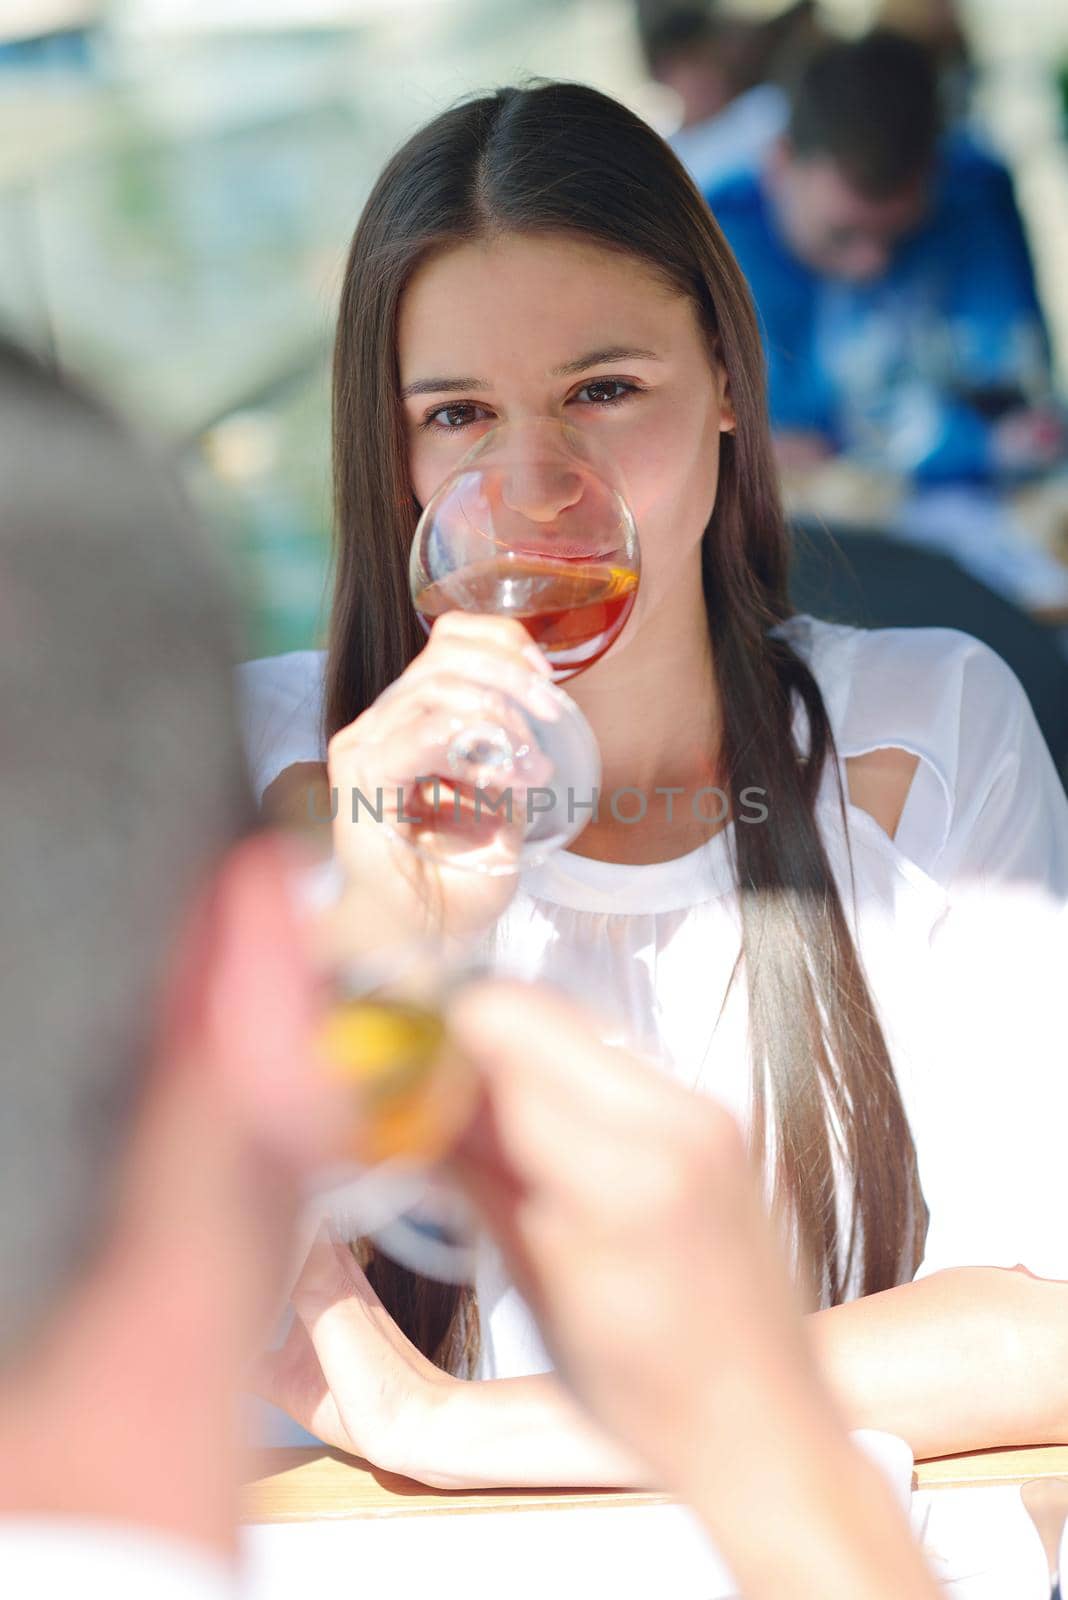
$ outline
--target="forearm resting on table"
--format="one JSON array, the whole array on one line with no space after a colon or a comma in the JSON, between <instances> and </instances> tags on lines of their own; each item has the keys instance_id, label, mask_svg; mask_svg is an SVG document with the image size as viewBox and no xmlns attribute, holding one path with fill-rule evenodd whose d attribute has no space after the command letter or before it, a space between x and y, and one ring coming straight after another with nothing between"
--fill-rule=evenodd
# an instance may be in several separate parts
<instances>
[{"instance_id":1,"label":"forearm resting on table","mask_svg":"<svg viewBox=\"0 0 1068 1600\"><path fill-rule=\"evenodd\" d=\"M449 1389L423 1442L425 1461L416 1476L436 1488L457 1489L512 1487L548 1488L568 1487L641 1488L651 1486L648 1472L622 1447L606 1436L578 1405L554 1372L525 1377L458 1383Z\"/></svg>"},{"instance_id":2,"label":"forearm resting on table","mask_svg":"<svg viewBox=\"0 0 1068 1600\"><path fill-rule=\"evenodd\" d=\"M901 1515L879 1473L850 1444L832 1406L816 1384L799 1394L796 1384L786 1380L778 1388L731 1383L729 1400L711 1405L725 1426L709 1425L708 1449L682 1440L672 1488L706 1523L749 1600L802 1600L819 1593L821 1600L932 1600L936 1593ZM419 1474L438 1487L663 1487L585 1418L554 1374L461 1385L451 1412L446 1404L429 1446L437 1459L449 1452L456 1469Z\"/></svg>"},{"instance_id":3,"label":"forearm resting on table","mask_svg":"<svg viewBox=\"0 0 1068 1600\"><path fill-rule=\"evenodd\" d=\"M813 1315L809 1320L822 1370L851 1427L877 1427L904 1436L918 1458L1007 1445L1068 1442L1068 1283L1037 1279L1020 1269L971 1267L946 1270L912 1283Z\"/></svg>"},{"instance_id":4,"label":"forearm resting on table","mask_svg":"<svg viewBox=\"0 0 1068 1600\"><path fill-rule=\"evenodd\" d=\"M1068 1284L1033 1278L1023 1271L971 1267L950 1270L807 1318L819 1364L848 1426L878 1428L904 1436L918 1457L1003 1445L1068 1441ZM554 1373L524 1378L455 1384L427 1435L417 1476L446 1488L549 1486L649 1487L649 1474L584 1415Z\"/></svg>"}]
</instances>

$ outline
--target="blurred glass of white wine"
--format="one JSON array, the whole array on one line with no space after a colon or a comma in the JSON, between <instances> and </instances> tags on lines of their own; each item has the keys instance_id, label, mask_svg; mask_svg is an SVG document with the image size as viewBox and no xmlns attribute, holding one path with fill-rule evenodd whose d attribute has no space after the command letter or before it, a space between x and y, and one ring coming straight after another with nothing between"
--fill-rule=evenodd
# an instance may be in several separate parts
<instances>
[{"instance_id":1,"label":"blurred glass of white wine","mask_svg":"<svg viewBox=\"0 0 1068 1600\"><path fill-rule=\"evenodd\" d=\"M448 997L458 985L482 973L482 969L435 938L394 940L379 914L348 895L343 957L336 953L337 927L332 934L336 952L326 974L325 1002L315 1041L321 1070L343 1090L342 1103L347 1106L336 1165L320 1173L309 1198L309 1208L348 1238L369 1238L377 1248L413 1270L447 1282L467 1282L473 1277L476 1245L475 1226L467 1203L440 1173L440 1164L474 1113L478 1094L477 1073L451 1040L443 1017Z\"/></svg>"}]
</instances>

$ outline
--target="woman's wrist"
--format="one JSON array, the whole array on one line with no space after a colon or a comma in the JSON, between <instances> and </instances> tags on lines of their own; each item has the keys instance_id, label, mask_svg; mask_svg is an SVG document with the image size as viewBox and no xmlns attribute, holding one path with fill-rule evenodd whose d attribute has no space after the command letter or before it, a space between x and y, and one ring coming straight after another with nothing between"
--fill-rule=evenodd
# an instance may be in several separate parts
<instances>
[{"instance_id":1,"label":"woman's wrist","mask_svg":"<svg viewBox=\"0 0 1068 1600\"><path fill-rule=\"evenodd\" d=\"M892 1494L874 1467L859 1454L815 1385L811 1394L763 1389L743 1401L744 1424L710 1434L688 1453L688 1463L674 1487L704 1520L748 1594L786 1600L818 1594L826 1600L931 1600L936 1592ZM410 1443L389 1466L430 1486L446 1490L572 1484L629 1487L647 1486L651 1477L580 1414L554 1374L527 1379L472 1382L449 1378L427 1384L405 1430ZM671 1454L671 1423L665 1418L665 1451Z\"/></svg>"},{"instance_id":2,"label":"woman's wrist","mask_svg":"<svg viewBox=\"0 0 1068 1600\"><path fill-rule=\"evenodd\" d=\"M554 1372L521 1378L480 1381L451 1379L422 1401L422 1421L412 1434L413 1450L408 1474L433 1487L452 1490L512 1487L567 1487L638 1488L650 1485L650 1473L634 1456L603 1433L567 1391Z\"/></svg>"},{"instance_id":3,"label":"woman's wrist","mask_svg":"<svg viewBox=\"0 0 1068 1600\"><path fill-rule=\"evenodd\" d=\"M374 1455L374 1464L387 1471L435 1488L461 1488L466 1484L451 1481L453 1466L462 1461L463 1447L462 1433L463 1395L469 1384L442 1371L415 1380L402 1413L391 1418L386 1435Z\"/></svg>"}]
</instances>

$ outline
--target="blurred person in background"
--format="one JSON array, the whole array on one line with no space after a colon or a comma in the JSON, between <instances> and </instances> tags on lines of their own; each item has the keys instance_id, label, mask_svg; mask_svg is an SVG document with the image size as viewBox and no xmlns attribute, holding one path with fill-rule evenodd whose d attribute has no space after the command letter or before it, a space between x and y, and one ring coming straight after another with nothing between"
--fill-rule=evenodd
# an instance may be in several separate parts
<instances>
[{"instance_id":1,"label":"blurred person in background","mask_svg":"<svg viewBox=\"0 0 1068 1600\"><path fill-rule=\"evenodd\" d=\"M923 46L883 29L856 41L830 44L809 61L793 95L787 129L757 173L737 174L705 192L748 280L756 303L768 357L770 406L779 457L785 466L806 466L843 451L868 465L922 484L997 481L1051 468L1065 458L1065 429L1060 411L1049 402L1049 351L1032 266L1008 173L959 129L941 134L936 68Z\"/></svg>"},{"instance_id":2,"label":"blurred person in background","mask_svg":"<svg viewBox=\"0 0 1068 1600\"><path fill-rule=\"evenodd\" d=\"M882 0L872 26L893 31L913 39L925 48L932 60L937 74L943 116L948 125L963 121L970 115L975 75L975 62L961 18L958 0Z\"/></svg>"},{"instance_id":3,"label":"blurred person in background","mask_svg":"<svg viewBox=\"0 0 1068 1600\"><path fill-rule=\"evenodd\" d=\"M776 67L804 46L811 31L815 8L810 0L801 0L765 23L722 14L721 8L708 4L658 9L638 31L649 78L676 94L682 115L679 128L669 141L701 189L709 188L737 170L758 165L785 126L789 107L784 89L774 79Z\"/></svg>"},{"instance_id":4,"label":"blurred person in background","mask_svg":"<svg viewBox=\"0 0 1068 1600\"><path fill-rule=\"evenodd\" d=\"M302 1182L336 1151L349 1111L317 1067L312 1034L321 1003L296 909L307 861L280 838L255 834L233 720L229 622L214 565L194 539L171 483L98 406L0 345L0 715L4 760L0 797L0 1008L5 1034L0 1131L0 1562L6 1593L49 1597L83 1593L119 1600L220 1600L236 1591L236 1517L243 1458L237 1399L248 1358L283 1288ZM558 1054L551 1084L544 1049L486 1085L500 1127L535 1104L548 1122L515 1158L525 1192L557 1209L559 1184L581 1176L593 1135L630 1162L636 1113L649 1163L651 1215L674 1203L671 1185L653 1199L659 1174L692 1170L698 1205L674 1263L627 1257L639 1280L648 1277L654 1318L634 1319L635 1371L601 1377L595 1401L651 1470L695 1499L753 1600L821 1595L878 1600L925 1600L933 1592L887 1488L849 1442L813 1366L736 1129L638 1064L604 1051L585 1024L549 997L474 994L456 1024L476 1061L497 1058L501 1007L538 1005ZM674 1366L675 1399L658 1390L655 1323L692 1292L695 1266L714 1286L715 1383L705 1384L705 1344ZM594 1354L614 1309L608 1292L567 1293L543 1304L548 1333L572 1353L578 1393L593 1392L579 1353ZM325 1240L313 1250L297 1293L306 1336L328 1351L345 1267ZM743 1472L730 1434L716 1426L698 1440L688 1428L697 1394L712 1425L746 1397L754 1452ZM467 1181L491 1208L507 1169L482 1130L463 1158ZM579 1255L619 1212L607 1191L566 1230ZM555 1276L554 1244L524 1240L525 1271ZM763 1513L772 1461L780 1538L768 1541ZM519 1214L501 1204L515 1253Z\"/></svg>"}]
</instances>

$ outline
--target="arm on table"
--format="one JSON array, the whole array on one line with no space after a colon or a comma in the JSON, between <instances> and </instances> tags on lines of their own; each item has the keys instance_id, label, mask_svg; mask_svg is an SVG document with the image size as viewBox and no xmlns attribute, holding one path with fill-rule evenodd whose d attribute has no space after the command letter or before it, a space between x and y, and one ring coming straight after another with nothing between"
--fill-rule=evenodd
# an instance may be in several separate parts
<instances>
[{"instance_id":1,"label":"arm on table","mask_svg":"<svg viewBox=\"0 0 1068 1600\"><path fill-rule=\"evenodd\" d=\"M774 1391L764 1383L749 1387L733 1375L729 1384L715 1386L707 1423L732 1437L729 1450L696 1449L682 1442L687 1465L675 1489L710 1529L749 1597L820 1594L822 1600L931 1600L935 1594L877 1470L846 1440L840 1420L819 1394L800 1394L791 1382ZM652 1474L592 1424L554 1373L525 1378L463 1384L446 1399L424 1441L437 1463L450 1459L455 1469L422 1471L418 1475L433 1486L451 1490L481 1487L659 1487ZM773 1518L775 1538L766 1538Z\"/></svg>"},{"instance_id":2,"label":"arm on table","mask_svg":"<svg viewBox=\"0 0 1068 1600\"><path fill-rule=\"evenodd\" d=\"M1068 1285L997 1268L957 1268L808 1317L807 1324L817 1360L849 1428L875 1427L902 1436L919 1458L998 1446L1068 1442ZM425 1482L448 1488L555 1486L647 1487L651 1477L586 1418L554 1373L455 1386L443 1401L423 1439L426 1457L410 1467ZM746 1432L745 1411L738 1416L740 1433Z\"/></svg>"},{"instance_id":3,"label":"arm on table","mask_svg":"<svg viewBox=\"0 0 1068 1600\"><path fill-rule=\"evenodd\" d=\"M918 1458L1007 1445L1068 1442L1068 1284L1036 1278L1022 1269L959 1267L815 1315L809 1319L819 1361L852 1427L879 1427L906 1437Z\"/></svg>"}]
</instances>

